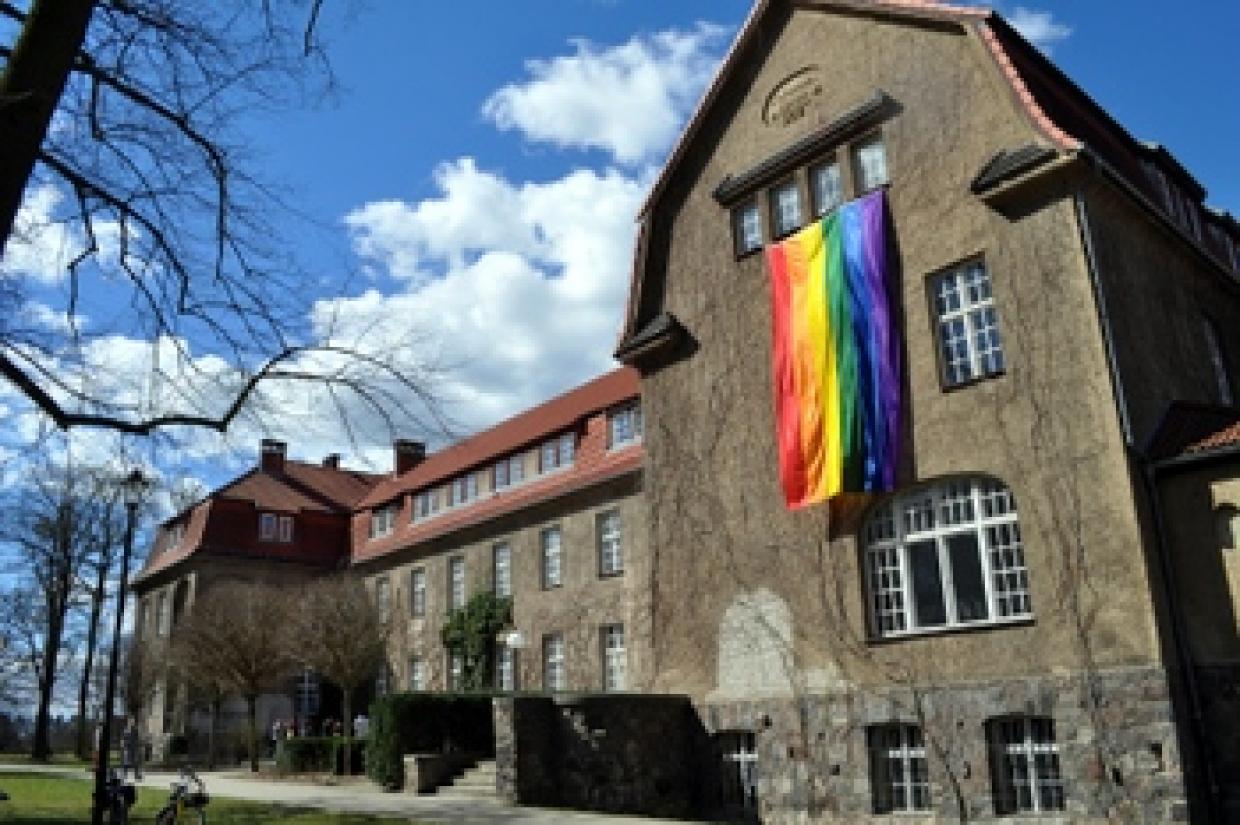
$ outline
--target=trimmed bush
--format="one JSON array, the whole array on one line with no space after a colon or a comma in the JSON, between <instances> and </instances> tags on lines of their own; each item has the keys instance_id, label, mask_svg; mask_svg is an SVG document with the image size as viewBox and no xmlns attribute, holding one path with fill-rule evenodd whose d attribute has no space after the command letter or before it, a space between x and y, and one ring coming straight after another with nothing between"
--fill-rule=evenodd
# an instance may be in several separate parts
<instances>
[{"instance_id":1,"label":"trimmed bush","mask_svg":"<svg viewBox=\"0 0 1240 825\"><path fill-rule=\"evenodd\" d=\"M494 720L490 693L451 694L435 693L403 693L384 696L374 701L369 710L370 729L366 755L367 775L378 784L390 788L399 787L403 781L403 758L404 754L466 752L489 758L494 755Z\"/></svg>"},{"instance_id":2,"label":"trimmed bush","mask_svg":"<svg viewBox=\"0 0 1240 825\"><path fill-rule=\"evenodd\" d=\"M344 739L340 737L294 737L280 740L277 746L276 761L278 770L284 773L323 773L330 772L338 775L343 772ZM357 774L362 773L366 741L355 738L352 742L352 773Z\"/></svg>"}]
</instances>

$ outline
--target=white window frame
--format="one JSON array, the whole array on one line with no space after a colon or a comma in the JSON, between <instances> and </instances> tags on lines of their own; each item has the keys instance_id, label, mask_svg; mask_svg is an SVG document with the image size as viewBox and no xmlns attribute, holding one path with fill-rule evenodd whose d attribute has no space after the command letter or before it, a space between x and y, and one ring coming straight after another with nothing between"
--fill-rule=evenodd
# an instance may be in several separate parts
<instances>
[{"instance_id":1,"label":"white window frame","mask_svg":"<svg viewBox=\"0 0 1240 825\"><path fill-rule=\"evenodd\" d=\"M734 208L732 216L735 253L737 257L742 257L762 248L763 244L763 231L761 210L756 197L752 197Z\"/></svg>"},{"instance_id":2,"label":"white window frame","mask_svg":"<svg viewBox=\"0 0 1240 825\"><path fill-rule=\"evenodd\" d=\"M515 648L503 643L497 643L495 650L495 663L494 672L496 689L505 692L512 692L516 690L516 660L517 652Z\"/></svg>"},{"instance_id":3,"label":"white window frame","mask_svg":"<svg viewBox=\"0 0 1240 825\"><path fill-rule=\"evenodd\" d=\"M932 806L925 744L921 729L916 725L900 723L889 723L870 726L867 730L867 740L870 756L872 810L874 814L906 813L930 810Z\"/></svg>"},{"instance_id":4,"label":"white window frame","mask_svg":"<svg viewBox=\"0 0 1240 825\"><path fill-rule=\"evenodd\" d=\"M643 424L641 406L637 402L612 411L608 417L608 429L609 449L619 449L640 442L643 437Z\"/></svg>"},{"instance_id":5,"label":"white window frame","mask_svg":"<svg viewBox=\"0 0 1240 825\"><path fill-rule=\"evenodd\" d=\"M427 610L426 568L422 567L416 567L411 570L410 577L410 615L417 618L425 617Z\"/></svg>"},{"instance_id":6,"label":"white window frame","mask_svg":"<svg viewBox=\"0 0 1240 825\"><path fill-rule=\"evenodd\" d=\"M272 542L277 539L278 531L278 520L276 514L267 512L259 514L259 541Z\"/></svg>"},{"instance_id":7,"label":"white window frame","mask_svg":"<svg viewBox=\"0 0 1240 825\"><path fill-rule=\"evenodd\" d=\"M427 687L425 661L421 655L415 654L410 657L409 664L409 690L414 691L425 691Z\"/></svg>"},{"instance_id":8,"label":"white window frame","mask_svg":"<svg viewBox=\"0 0 1240 825\"><path fill-rule=\"evenodd\" d=\"M561 529L558 525L543 529L540 533L540 552L541 584L543 590L549 590L561 587L563 583L563 538ZM554 541L550 540L554 535Z\"/></svg>"},{"instance_id":9,"label":"white window frame","mask_svg":"<svg viewBox=\"0 0 1240 825\"><path fill-rule=\"evenodd\" d=\"M545 691L552 692L567 690L566 669L565 664L566 658L563 633L550 633L543 636L542 644L543 656L543 686Z\"/></svg>"},{"instance_id":10,"label":"white window frame","mask_svg":"<svg viewBox=\"0 0 1240 825\"><path fill-rule=\"evenodd\" d=\"M798 230L804 223L804 211L799 183L796 177L791 177L772 186L768 191L768 201L773 238L779 239L787 236Z\"/></svg>"},{"instance_id":11,"label":"white window frame","mask_svg":"<svg viewBox=\"0 0 1240 825\"><path fill-rule=\"evenodd\" d=\"M934 338L940 366L940 377L944 388L963 386L975 381L1003 374L1008 366L999 316L994 298L992 278L983 260L976 258L936 274L930 280L930 298L935 321ZM964 347L963 359L957 358L956 345L962 342ZM986 339L986 349L981 348L979 340L984 335Z\"/></svg>"},{"instance_id":12,"label":"white window frame","mask_svg":"<svg viewBox=\"0 0 1240 825\"><path fill-rule=\"evenodd\" d=\"M879 188L890 183L890 174L885 142L880 131L867 135L851 145L851 155L853 167L854 187L859 196ZM876 146L878 150L877 157L881 158L881 180L867 181L872 171L876 168L866 153Z\"/></svg>"},{"instance_id":13,"label":"white window frame","mask_svg":"<svg viewBox=\"0 0 1240 825\"><path fill-rule=\"evenodd\" d=\"M624 568L622 537L622 528L619 509L612 509L596 515L596 530L599 573L600 577L608 577L623 574Z\"/></svg>"},{"instance_id":14,"label":"white window frame","mask_svg":"<svg viewBox=\"0 0 1240 825\"><path fill-rule=\"evenodd\" d=\"M622 623L604 624L600 629L600 640L602 671L602 689L606 692L619 692L627 689L627 654L624 627Z\"/></svg>"},{"instance_id":15,"label":"white window frame","mask_svg":"<svg viewBox=\"0 0 1240 825\"><path fill-rule=\"evenodd\" d=\"M293 541L294 521L293 516L283 515L278 518L279 532L278 541L284 543L290 543Z\"/></svg>"},{"instance_id":16,"label":"white window frame","mask_svg":"<svg viewBox=\"0 0 1240 825\"><path fill-rule=\"evenodd\" d=\"M391 504L376 509L371 512L369 538L374 539L386 537L393 532L399 510L399 505Z\"/></svg>"},{"instance_id":17,"label":"white window frame","mask_svg":"<svg viewBox=\"0 0 1240 825\"><path fill-rule=\"evenodd\" d=\"M435 516L439 511L439 489L425 490L415 495L412 510L412 520L416 522Z\"/></svg>"},{"instance_id":18,"label":"white window frame","mask_svg":"<svg viewBox=\"0 0 1240 825\"><path fill-rule=\"evenodd\" d=\"M465 560L463 556L453 556L448 558L448 587L449 611L464 607L466 600L466 587L465 580L466 576L465 565Z\"/></svg>"},{"instance_id":19,"label":"white window frame","mask_svg":"<svg viewBox=\"0 0 1240 825\"><path fill-rule=\"evenodd\" d=\"M942 632L960 628L1028 621L1033 615L1028 566L1021 540L1016 504L1009 488L997 479L967 476L944 479L890 498L868 516L862 529L871 631L874 636L884 638ZM948 539L972 533L975 538L987 612L986 618L960 620ZM908 549L911 544L934 541L946 621L942 624L916 625L917 608Z\"/></svg>"},{"instance_id":20,"label":"white window frame","mask_svg":"<svg viewBox=\"0 0 1240 825\"><path fill-rule=\"evenodd\" d=\"M816 217L821 217L835 209L844 202L844 185L839 162L835 157L810 167L809 175L813 212ZM819 184L820 178L833 177L834 181L834 197L828 201L824 201L822 188ZM833 176L828 173L833 170Z\"/></svg>"},{"instance_id":21,"label":"white window frame","mask_svg":"<svg viewBox=\"0 0 1240 825\"><path fill-rule=\"evenodd\" d=\"M492 548L493 574L493 591L496 596L502 598L508 598L512 596L512 568L511 547L510 542L497 542Z\"/></svg>"},{"instance_id":22,"label":"white window frame","mask_svg":"<svg viewBox=\"0 0 1240 825\"><path fill-rule=\"evenodd\" d=\"M992 790L995 813L999 815L1018 813L1041 813L1065 810L1065 790L1053 718L1037 716L1005 716L988 720L987 729L992 769ZM1039 768L1039 761L1047 771L1045 776Z\"/></svg>"}]
</instances>

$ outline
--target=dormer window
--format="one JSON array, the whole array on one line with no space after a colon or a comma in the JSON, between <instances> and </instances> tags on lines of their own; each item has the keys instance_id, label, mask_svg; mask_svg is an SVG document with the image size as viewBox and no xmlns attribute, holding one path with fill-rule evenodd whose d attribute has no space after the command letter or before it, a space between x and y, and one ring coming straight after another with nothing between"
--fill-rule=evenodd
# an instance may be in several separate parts
<instances>
[{"instance_id":1,"label":"dormer window","mask_svg":"<svg viewBox=\"0 0 1240 825\"><path fill-rule=\"evenodd\" d=\"M449 486L449 506L458 506L470 502L478 497L478 483L476 474L471 473L456 478Z\"/></svg>"},{"instance_id":2,"label":"dormer window","mask_svg":"<svg viewBox=\"0 0 1240 825\"><path fill-rule=\"evenodd\" d=\"M523 482L524 476L523 456L515 455L500 460L493 466L493 490L499 490Z\"/></svg>"},{"instance_id":3,"label":"dormer window","mask_svg":"<svg viewBox=\"0 0 1240 825\"><path fill-rule=\"evenodd\" d=\"M438 513L440 508L439 503L439 493L438 489L424 491L414 496L414 504L412 517L415 521L430 517Z\"/></svg>"},{"instance_id":4,"label":"dormer window","mask_svg":"<svg viewBox=\"0 0 1240 825\"><path fill-rule=\"evenodd\" d=\"M166 549L171 550L176 549L184 539L185 527L185 523L178 523L167 527Z\"/></svg>"},{"instance_id":5,"label":"dormer window","mask_svg":"<svg viewBox=\"0 0 1240 825\"><path fill-rule=\"evenodd\" d=\"M611 412L608 417L609 448L613 449L631 444L641 439L643 430L643 426L641 408L637 403Z\"/></svg>"},{"instance_id":6,"label":"dormer window","mask_svg":"<svg viewBox=\"0 0 1240 825\"><path fill-rule=\"evenodd\" d=\"M399 503L394 503L372 511L370 519L369 538L374 539L383 537L392 534L400 507Z\"/></svg>"},{"instance_id":7,"label":"dormer window","mask_svg":"<svg viewBox=\"0 0 1240 825\"><path fill-rule=\"evenodd\" d=\"M557 469L572 466L575 454L575 435L570 432L545 442L540 449L540 471L544 473Z\"/></svg>"}]
</instances>

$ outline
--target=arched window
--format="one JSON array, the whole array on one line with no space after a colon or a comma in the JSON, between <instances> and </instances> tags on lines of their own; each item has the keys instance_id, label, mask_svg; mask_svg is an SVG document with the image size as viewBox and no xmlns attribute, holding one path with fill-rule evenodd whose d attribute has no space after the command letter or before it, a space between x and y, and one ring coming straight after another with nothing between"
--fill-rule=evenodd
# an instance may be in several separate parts
<instances>
[{"instance_id":1,"label":"arched window","mask_svg":"<svg viewBox=\"0 0 1240 825\"><path fill-rule=\"evenodd\" d=\"M1014 498L1006 485L992 478L953 478L892 497L871 514L862 529L873 633L882 637L1027 617L1032 614L1028 577Z\"/></svg>"}]
</instances>

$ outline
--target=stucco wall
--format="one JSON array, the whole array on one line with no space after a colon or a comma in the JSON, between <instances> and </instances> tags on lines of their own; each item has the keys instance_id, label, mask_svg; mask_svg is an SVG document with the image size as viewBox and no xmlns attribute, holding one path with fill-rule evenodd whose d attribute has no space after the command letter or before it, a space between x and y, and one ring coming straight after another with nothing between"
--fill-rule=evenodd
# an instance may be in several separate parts
<instances>
[{"instance_id":1,"label":"stucco wall","mask_svg":"<svg viewBox=\"0 0 1240 825\"><path fill-rule=\"evenodd\" d=\"M785 663L786 692L887 684L897 672L904 681L935 683L1033 673L1155 662L1159 657L1128 472L1070 192L1061 180L1035 193L1017 212L999 213L968 192L970 179L995 152L1039 139L1004 88L980 43L964 33L802 9L791 12L791 23L758 40L769 45L722 95L699 143L657 210L650 264L666 276L660 305L681 320L698 345L694 354L644 377L654 573L655 668L657 689L723 697L735 672L748 666L729 647L739 606L760 599L788 623L765 635L771 645L788 638L785 652L758 651L750 669L774 656ZM715 187L882 88L900 109L882 128L891 182L889 197L901 262L908 402L903 485L963 472L991 475L1009 483L1016 497L1031 580L1034 619L1026 624L938 634L881 645L869 643L855 532L865 501L852 501L832 519L823 505L790 514L782 504L777 483L770 373L770 298L762 256L733 259L729 215L710 195ZM947 392L941 388L926 279L946 267L981 254L991 275L1008 364L1005 375ZM768 94L782 79L812 62L829 82L808 116L787 129L766 126L759 115Z\"/></svg>"}]
</instances>

